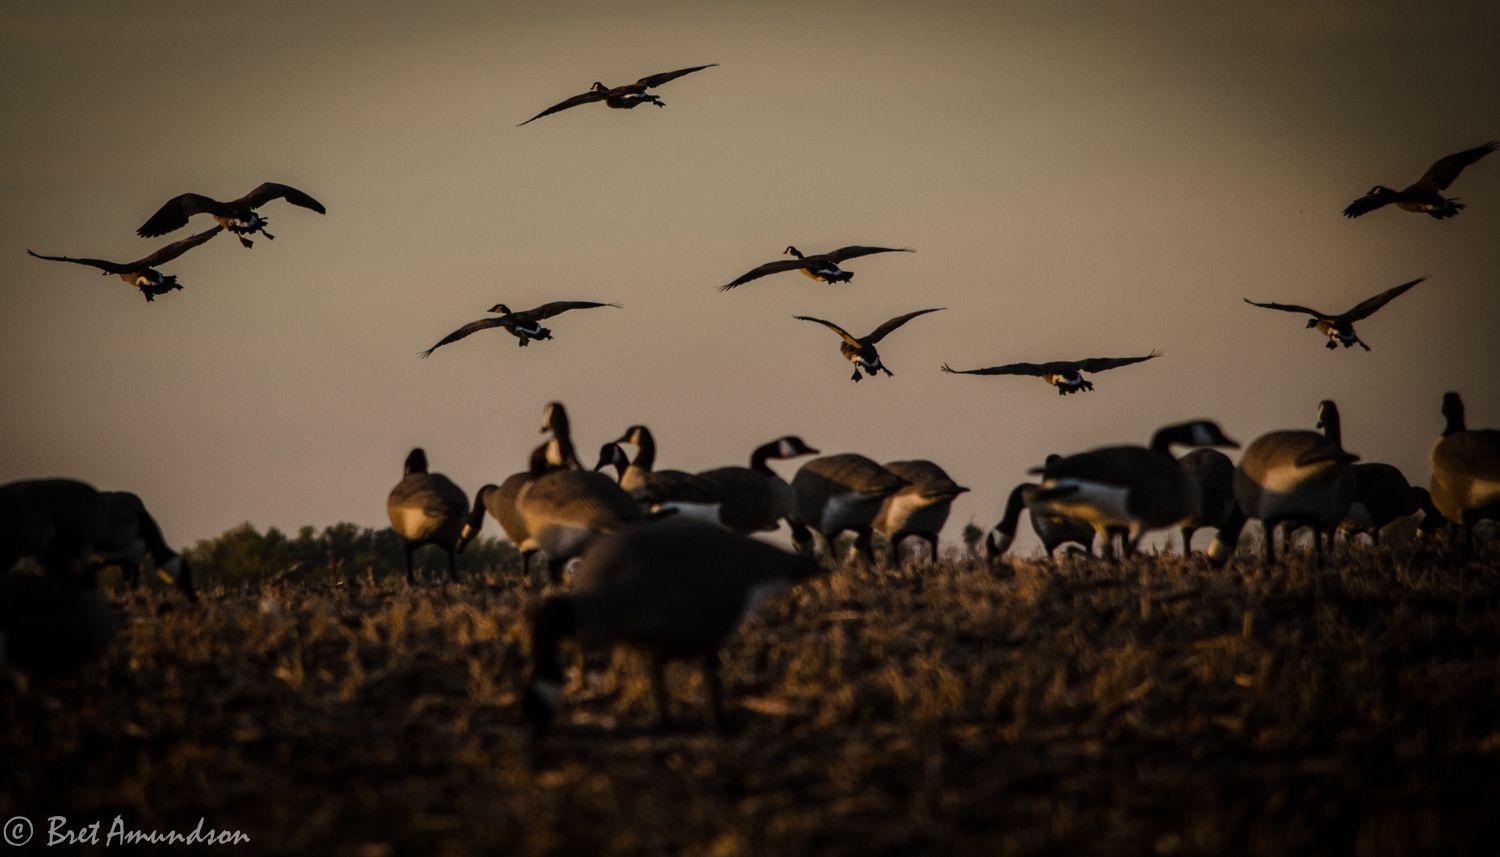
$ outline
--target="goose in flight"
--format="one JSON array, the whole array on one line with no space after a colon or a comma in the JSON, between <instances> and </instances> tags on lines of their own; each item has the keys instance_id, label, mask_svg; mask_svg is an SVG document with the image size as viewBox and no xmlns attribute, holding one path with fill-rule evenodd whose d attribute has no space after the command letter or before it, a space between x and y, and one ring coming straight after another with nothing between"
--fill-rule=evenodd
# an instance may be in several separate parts
<instances>
[{"instance_id":1,"label":"goose in flight","mask_svg":"<svg viewBox=\"0 0 1500 857\"><path fill-rule=\"evenodd\" d=\"M284 199L294 205L326 215L325 207L309 195L295 188L281 184L268 182L262 184L241 198L223 202L196 193L186 193L169 200L136 231L140 237L158 237L184 227L195 214L208 213L223 227L234 233L244 247L249 248L254 244L247 236L259 232L268 240L274 240L274 236L265 231L268 220L255 210L273 200Z\"/></svg>"},{"instance_id":2,"label":"goose in flight","mask_svg":"<svg viewBox=\"0 0 1500 857\"><path fill-rule=\"evenodd\" d=\"M224 227L217 226L173 243L161 248L152 254L134 262L120 263L97 259L42 255L28 249L28 254L36 258L52 261L59 261L85 265L101 269L105 275L117 275L126 283L139 289L148 302L172 290L182 290L177 277L162 274L157 267L173 260L217 235Z\"/></svg>"},{"instance_id":3,"label":"goose in flight","mask_svg":"<svg viewBox=\"0 0 1500 857\"><path fill-rule=\"evenodd\" d=\"M766 263L742 275L730 283L719 287L719 291L727 291L754 280L775 273L797 270L809 278L826 283L849 283L854 276L853 272L843 270L838 263L851 259L879 253L894 252L915 252L909 248L893 248L852 245L821 254L805 255L794 246L788 246L783 253L794 258Z\"/></svg>"},{"instance_id":4,"label":"goose in flight","mask_svg":"<svg viewBox=\"0 0 1500 857\"><path fill-rule=\"evenodd\" d=\"M822 324L837 333L842 339L840 350L844 358L856 365L851 379L857 383L861 378L860 369L873 378L881 370L888 376L894 376L892 372L882 364L875 345L886 336L917 316L941 310L946 308L930 308L912 312L890 319L864 337L855 337L839 326L826 320L805 316L794 316L794 318Z\"/></svg>"},{"instance_id":5,"label":"goose in flight","mask_svg":"<svg viewBox=\"0 0 1500 857\"><path fill-rule=\"evenodd\" d=\"M540 118L580 105L602 101L610 108L631 109L645 103L653 104L659 107L666 106L659 97L646 93L647 89L656 88L679 77L718 65L715 63L648 75L631 84L609 87L596 80L588 91L569 98L544 110L517 126L523 126Z\"/></svg>"},{"instance_id":6,"label":"goose in flight","mask_svg":"<svg viewBox=\"0 0 1500 857\"><path fill-rule=\"evenodd\" d=\"M1161 355L1158 350L1144 356L1115 358L1091 358L1075 361L1054 361L1040 364L1028 363L1016 363L970 370L955 370L945 363L941 367L942 371L954 374L994 375L1021 375L1039 377L1057 388L1059 395L1091 391L1095 388L1091 382L1082 378L1081 372L1096 373L1149 360Z\"/></svg>"},{"instance_id":7,"label":"goose in flight","mask_svg":"<svg viewBox=\"0 0 1500 857\"><path fill-rule=\"evenodd\" d=\"M1440 192L1448 188L1465 168L1500 147L1500 142L1492 140L1484 145L1449 155L1434 162L1417 182L1400 191L1381 185L1373 186L1368 193L1348 205L1343 211L1344 217L1355 218L1392 203L1406 211L1423 213L1440 220L1457 215L1465 206L1456 198L1443 197Z\"/></svg>"},{"instance_id":8,"label":"goose in flight","mask_svg":"<svg viewBox=\"0 0 1500 857\"><path fill-rule=\"evenodd\" d=\"M1246 303L1262 308L1306 314L1312 316L1306 324L1306 328L1315 328L1329 338L1326 348L1333 349L1342 344L1345 349L1357 344L1366 351L1371 351L1370 347L1360 339L1354 329L1353 324L1372 315L1387 303L1423 281L1425 277L1420 278L1398 285L1365 300L1343 313L1335 315L1326 314L1304 306L1270 302L1262 303L1244 299Z\"/></svg>"},{"instance_id":9,"label":"goose in flight","mask_svg":"<svg viewBox=\"0 0 1500 857\"><path fill-rule=\"evenodd\" d=\"M514 312L504 304L496 304L487 312L499 314L495 317L476 320L454 331L429 348L419 353L425 359L439 347L460 340L478 331L501 326L518 339L518 346L524 347L532 340L552 340L550 329L542 326L540 321L570 310L603 307L621 308L619 304L581 301L555 301L530 310Z\"/></svg>"}]
</instances>

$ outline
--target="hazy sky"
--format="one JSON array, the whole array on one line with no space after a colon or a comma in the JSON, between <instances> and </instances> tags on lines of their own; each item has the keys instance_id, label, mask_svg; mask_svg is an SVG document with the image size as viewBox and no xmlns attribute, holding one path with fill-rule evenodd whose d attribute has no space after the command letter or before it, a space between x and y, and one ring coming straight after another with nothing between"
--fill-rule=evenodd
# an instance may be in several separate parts
<instances>
[{"instance_id":1,"label":"hazy sky","mask_svg":"<svg viewBox=\"0 0 1500 857\"><path fill-rule=\"evenodd\" d=\"M788 432L827 452L857 451L878 459L932 458L974 491L958 501L948 529L994 524L1008 490L1048 453L1145 440L1158 425L1206 415L1245 443L1269 429L1311 426L1318 399L1335 397L1344 411L1346 446L1424 483L1443 390L1461 390L1475 426L1500 423L1500 155L1471 167L1452 189L1471 207L1446 223L1388 209L1348 222L1339 210L1376 182L1404 187L1439 156L1500 136L1500 4L1347 3L904 3L363 3L356 14L328 3L7 3L0 11L0 251L11 263L0 297L3 419L0 480L62 474L140 493L179 545L235 525L386 524L384 501L412 445L469 491L522 468L548 399L567 402L584 456L637 421L656 432L660 466L694 470L744 461L753 445ZM224 235L168 267L186 286L150 304L114 277L25 257L24 251L133 260L166 243L133 232L167 198L188 190L230 199L267 179L297 185L328 205L326 217L275 202L264 209L276 238L247 251ZM479 334L419 361L416 353L498 301L524 308L559 298L624 303L554 319L555 340L520 349L502 332ZM1305 303L1334 312L1419 274L1431 278L1358 328L1375 350L1330 352L1299 317L1246 307L1240 297ZM1141 354L1158 347L1164 358L1096 376L1096 392L1062 398L1038 380L940 375L937 367ZM791 244L810 252L859 242L914 247L918 253L856 259L848 287L781 274L721 295L715 288ZM584 106L517 129L516 123L587 86L712 61L722 65L658 89L667 109ZM892 315L932 305L950 309L914 321L880 345L894 376L852 383L832 333L791 315L828 317L861 335Z\"/></svg>"}]
</instances>

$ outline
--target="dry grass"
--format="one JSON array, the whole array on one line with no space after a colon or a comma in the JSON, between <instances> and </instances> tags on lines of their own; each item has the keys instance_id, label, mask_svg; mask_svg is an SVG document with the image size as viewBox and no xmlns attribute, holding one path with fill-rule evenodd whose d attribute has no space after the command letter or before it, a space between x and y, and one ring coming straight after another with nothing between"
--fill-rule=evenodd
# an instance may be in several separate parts
<instances>
[{"instance_id":1,"label":"dry grass","mask_svg":"<svg viewBox=\"0 0 1500 857\"><path fill-rule=\"evenodd\" d=\"M148 592L123 602L130 621L109 660L82 678L0 699L0 816L66 814L76 824L123 813L133 827L192 827L198 819L251 834L257 853L472 853L476 852L907 853L918 851L1013 854L1114 853L1495 853L1500 837L1500 582L1495 555L1468 563L1361 551L1319 576L1291 564L1266 569L1244 560L1224 571L1172 558L1143 558L1123 566L1017 564L998 573L963 561L899 569L844 569L771 603L736 636L723 657L730 700L743 710L744 730L725 738L699 728L657 735L646 672L634 655L616 654L616 669L571 681L559 733L534 747L521 723L517 701L526 663L527 615L545 591L497 577L452 587L272 585L251 591L210 591L197 609ZM704 715L705 690L695 670L679 666L670 678L680 717Z\"/></svg>"}]
</instances>

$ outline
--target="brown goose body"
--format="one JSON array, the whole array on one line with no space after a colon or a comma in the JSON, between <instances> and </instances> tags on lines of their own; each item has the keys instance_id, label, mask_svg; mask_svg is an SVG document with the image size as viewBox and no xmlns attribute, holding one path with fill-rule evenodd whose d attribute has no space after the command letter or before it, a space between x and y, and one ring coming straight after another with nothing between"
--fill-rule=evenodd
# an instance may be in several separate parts
<instances>
[{"instance_id":1,"label":"brown goose body","mask_svg":"<svg viewBox=\"0 0 1500 857\"><path fill-rule=\"evenodd\" d=\"M697 475L713 484L722 499L719 515L721 525L740 534L775 531L792 509L793 494L789 483L773 470L768 463L771 459L783 460L804 455L815 455L819 451L806 445L799 437L788 435L761 445L752 452L749 467L723 467L702 472Z\"/></svg>"},{"instance_id":2,"label":"brown goose body","mask_svg":"<svg viewBox=\"0 0 1500 857\"><path fill-rule=\"evenodd\" d=\"M886 462L883 467L908 483L884 499L873 524L874 529L890 539L893 555L899 555L900 545L907 537L917 537L928 544L932 561L938 558L938 537L949 516L953 500L970 489L959 485L936 463L925 460Z\"/></svg>"},{"instance_id":3,"label":"brown goose body","mask_svg":"<svg viewBox=\"0 0 1500 857\"><path fill-rule=\"evenodd\" d=\"M448 559L449 578L457 580L455 552L469 509L466 493L443 474L428 472L425 452L418 448L411 451L405 463L403 477L388 495L387 509L392 529L402 539L408 583L415 582L411 560L415 550L426 545L435 545L443 549Z\"/></svg>"},{"instance_id":4,"label":"brown goose body","mask_svg":"<svg viewBox=\"0 0 1500 857\"><path fill-rule=\"evenodd\" d=\"M1397 190L1377 184L1365 195L1348 205L1343 212L1345 217L1356 218L1391 203L1407 212L1423 213L1440 220L1455 216L1466 206L1456 198L1444 197L1441 192L1447 189L1465 168L1496 150L1500 143L1492 140L1486 144L1446 156L1433 163L1419 180L1403 189Z\"/></svg>"},{"instance_id":5,"label":"brown goose body","mask_svg":"<svg viewBox=\"0 0 1500 857\"><path fill-rule=\"evenodd\" d=\"M1028 511L1033 531L1041 541L1049 557L1063 544L1074 543L1082 547L1085 553L1091 552L1095 533L1093 526L1088 522L1040 512L1031 507L1031 501L1040 485L1033 483L1021 483L1012 489L1000 521L985 535L985 556L992 563L1000 560L1013 543L1019 524L1019 516L1022 511ZM1047 464L1051 465L1062 457L1057 455L1049 455Z\"/></svg>"},{"instance_id":6,"label":"brown goose body","mask_svg":"<svg viewBox=\"0 0 1500 857\"><path fill-rule=\"evenodd\" d=\"M846 453L816 458L806 463L797 471L791 483L793 495L792 511L787 519L793 530L794 543L805 553L812 554L815 548L811 533L821 534L829 546L831 555L835 539L844 531L851 530L857 534L857 549L869 560L873 559L870 538L874 522L886 498L902 488L906 482L876 462L859 454Z\"/></svg>"},{"instance_id":7,"label":"brown goose body","mask_svg":"<svg viewBox=\"0 0 1500 857\"><path fill-rule=\"evenodd\" d=\"M120 625L119 618L94 588L84 582L30 574L0 574L0 676L13 669L35 679L45 680L65 676L98 659L115 635Z\"/></svg>"},{"instance_id":8,"label":"brown goose body","mask_svg":"<svg viewBox=\"0 0 1500 857\"><path fill-rule=\"evenodd\" d=\"M652 432L643 425L633 425L614 444L628 443L637 446L637 452L619 476L619 484L645 511L652 512L664 509L672 509L682 516L709 523L718 523L722 497L714 483L700 476L678 470L655 470L656 446Z\"/></svg>"},{"instance_id":9,"label":"brown goose body","mask_svg":"<svg viewBox=\"0 0 1500 857\"><path fill-rule=\"evenodd\" d=\"M155 297L183 288L176 277L164 274L156 268L173 260L209 240L223 230L217 226L166 246L148 256L134 262L120 263L98 259L43 255L27 249L27 253L35 258L79 264L100 269L104 274L117 276L123 281L139 290L148 302L154 301Z\"/></svg>"},{"instance_id":10,"label":"brown goose body","mask_svg":"<svg viewBox=\"0 0 1500 857\"><path fill-rule=\"evenodd\" d=\"M157 237L185 227L194 215L208 213L221 227L235 234L245 248L250 248L254 244L247 236L260 232L269 241L275 237L264 230L269 221L256 210L274 200L283 199L296 206L326 215L326 208L314 198L302 191L287 185L267 181L239 199L222 201L196 193L182 194L168 201L136 231L140 237Z\"/></svg>"},{"instance_id":11,"label":"brown goose body","mask_svg":"<svg viewBox=\"0 0 1500 857\"><path fill-rule=\"evenodd\" d=\"M1190 451L1179 458L1178 462L1197 487L1198 501L1194 512L1180 524L1183 541L1183 555L1191 553L1192 536L1198 529L1209 527L1217 529L1226 526L1233 516L1236 502L1234 494L1234 465L1227 455L1214 449L1203 448Z\"/></svg>"},{"instance_id":12,"label":"brown goose body","mask_svg":"<svg viewBox=\"0 0 1500 857\"><path fill-rule=\"evenodd\" d=\"M1276 527L1284 522L1312 527L1315 533L1315 546L1321 554L1323 535L1346 517L1354 496L1354 483L1348 467L1357 459L1316 431L1280 430L1263 435L1247 447L1236 468L1234 482L1237 510L1233 520L1221 530L1209 552L1211 559L1222 562L1232 553L1245 519L1255 518L1261 521L1266 533L1266 555L1269 560L1274 557Z\"/></svg>"},{"instance_id":13,"label":"brown goose body","mask_svg":"<svg viewBox=\"0 0 1500 857\"><path fill-rule=\"evenodd\" d=\"M1472 541L1472 528L1482 519L1500 519L1500 429L1467 429L1462 401L1456 392L1445 393L1442 410L1447 422L1443 435L1434 445L1429 458L1432 474L1429 489L1433 505L1444 517L1460 526L1466 544Z\"/></svg>"},{"instance_id":14,"label":"brown goose body","mask_svg":"<svg viewBox=\"0 0 1500 857\"><path fill-rule=\"evenodd\" d=\"M571 559L581 554L594 538L614 532L626 525L641 520L643 516L635 501L610 478L600 473L569 470L553 470L537 476L522 486L515 502L515 508L525 530L538 549L547 555L550 573L554 581L560 581L563 567Z\"/></svg>"}]
</instances>

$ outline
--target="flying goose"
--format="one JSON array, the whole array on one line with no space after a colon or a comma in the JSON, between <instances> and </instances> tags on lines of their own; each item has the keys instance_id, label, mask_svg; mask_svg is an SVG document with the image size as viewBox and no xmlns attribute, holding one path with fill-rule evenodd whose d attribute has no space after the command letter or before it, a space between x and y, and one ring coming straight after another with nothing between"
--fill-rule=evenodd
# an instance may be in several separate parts
<instances>
[{"instance_id":1,"label":"flying goose","mask_svg":"<svg viewBox=\"0 0 1500 857\"><path fill-rule=\"evenodd\" d=\"M565 407L561 402L553 401L544 406L544 419L539 432L552 434L544 449L545 461L546 465L552 468L564 468L583 471L583 466L577 455L571 436L570 421Z\"/></svg>"},{"instance_id":2,"label":"flying goose","mask_svg":"<svg viewBox=\"0 0 1500 857\"><path fill-rule=\"evenodd\" d=\"M429 544L439 546L447 554L449 580L458 581L455 563L455 550L470 508L465 492L444 475L429 473L427 459L423 448L414 448L404 462L402 478L388 496L387 509L392 529L402 541L407 583L415 584L411 558L416 549Z\"/></svg>"},{"instance_id":3,"label":"flying goose","mask_svg":"<svg viewBox=\"0 0 1500 857\"><path fill-rule=\"evenodd\" d=\"M529 310L514 312L504 304L496 304L487 311L499 316L474 321L452 332L427 349L418 353L423 358L428 357L439 347L462 339L476 332L497 327L503 328L517 338L519 347L526 347L531 340L549 340L553 338L550 330L540 324L540 320L552 317L570 310L603 307L621 308L619 304L582 301L554 301Z\"/></svg>"},{"instance_id":4,"label":"flying goose","mask_svg":"<svg viewBox=\"0 0 1500 857\"><path fill-rule=\"evenodd\" d=\"M1233 553L1247 518L1260 519L1265 533L1265 560L1273 563L1275 555L1275 530L1283 523L1312 527L1315 551L1321 559L1324 533L1332 531L1346 516L1354 497L1354 483L1348 466L1359 459L1319 433L1302 430L1279 430L1262 435L1246 448L1234 472L1235 512L1220 530L1207 554L1216 563L1224 563Z\"/></svg>"},{"instance_id":5,"label":"flying goose","mask_svg":"<svg viewBox=\"0 0 1500 857\"><path fill-rule=\"evenodd\" d=\"M1207 527L1220 529L1227 525L1234 513L1236 504L1233 486L1234 465L1227 455L1212 448L1201 448L1190 451L1179 458L1178 462L1197 486L1198 502L1194 512L1180 524L1183 557L1190 556L1192 538L1198 529Z\"/></svg>"},{"instance_id":6,"label":"flying goose","mask_svg":"<svg viewBox=\"0 0 1500 857\"><path fill-rule=\"evenodd\" d=\"M1305 326L1310 329L1314 327L1329 338L1325 348L1334 349L1341 343L1345 349L1357 344L1366 351L1371 351L1370 347L1360 339L1354 329L1353 324L1370 316L1392 300L1426 279L1420 278L1398 285L1365 300L1341 314L1332 315L1299 305L1257 302L1244 298L1245 302L1257 307L1312 315Z\"/></svg>"},{"instance_id":7,"label":"flying goose","mask_svg":"<svg viewBox=\"0 0 1500 857\"><path fill-rule=\"evenodd\" d=\"M851 259L879 253L896 252L915 252L909 248L893 248L853 245L820 254L804 255L794 246L788 246L783 253L794 258L766 263L742 275L731 282L719 287L719 291L727 291L749 282L771 274L789 271L799 271L808 278L825 283L848 283L853 279L854 273L841 268L838 263Z\"/></svg>"},{"instance_id":8,"label":"flying goose","mask_svg":"<svg viewBox=\"0 0 1500 857\"><path fill-rule=\"evenodd\" d=\"M611 88L601 82L595 81L588 91L569 98L544 110L526 121L518 124L518 128L546 116L580 105L602 101L610 108L621 109L632 109L642 104L649 103L661 107L666 106L658 96L648 94L645 90L658 87L681 76L719 65L715 63L704 65L648 75L631 84L627 84Z\"/></svg>"},{"instance_id":9,"label":"flying goose","mask_svg":"<svg viewBox=\"0 0 1500 857\"><path fill-rule=\"evenodd\" d=\"M930 560L935 563L939 559L938 536L950 513L953 499L971 489L958 485L938 464L925 460L886 462L884 469L909 483L885 498L872 526L890 541L892 562L900 557L901 543L910 536L926 542L930 549Z\"/></svg>"},{"instance_id":10,"label":"flying goose","mask_svg":"<svg viewBox=\"0 0 1500 857\"><path fill-rule=\"evenodd\" d=\"M1398 519L1424 512L1424 521L1430 526L1436 524L1441 517L1432 506L1430 497L1425 489L1413 487L1399 469L1389 464L1376 462L1350 464L1349 473L1353 486L1353 498L1346 517L1336 526L1351 537L1358 533L1368 533L1377 547L1380 542L1381 530ZM1325 438L1339 449L1343 449L1340 413L1335 402L1326 400L1320 402L1316 427L1321 430Z\"/></svg>"},{"instance_id":11,"label":"flying goose","mask_svg":"<svg viewBox=\"0 0 1500 857\"><path fill-rule=\"evenodd\" d=\"M835 547L837 537L847 529L856 532L855 549L867 563L874 564L871 536L873 524L886 498L906 485L906 481L865 456L845 453L816 458L805 463L794 476L791 485L793 496L792 509L787 518L795 545L799 551L810 556L816 553L815 532L824 538L831 561L836 562Z\"/></svg>"},{"instance_id":12,"label":"flying goose","mask_svg":"<svg viewBox=\"0 0 1500 857\"><path fill-rule=\"evenodd\" d=\"M51 575L17 574L0 574L0 678L10 671L20 672L33 679L44 680L69 674L96 660L105 650L120 626L120 620L104 598L84 581Z\"/></svg>"},{"instance_id":13,"label":"flying goose","mask_svg":"<svg viewBox=\"0 0 1500 857\"><path fill-rule=\"evenodd\" d=\"M1132 554L1146 531L1180 524L1192 517L1198 508L1199 494L1197 483L1170 453L1173 445L1238 447L1213 421L1197 420L1163 427L1153 435L1149 447L1131 446L1106 447L1062 458L1031 472L1042 474L1043 480L1029 502L1034 513L1065 516L1091 523L1103 543L1104 556L1112 555L1111 532L1123 529L1125 554Z\"/></svg>"},{"instance_id":14,"label":"flying goose","mask_svg":"<svg viewBox=\"0 0 1500 857\"><path fill-rule=\"evenodd\" d=\"M619 474L619 485L647 512L673 508L679 515L717 525L722 498L713 482L680 470L654 470L656 447L652 433L645 425L632 425L613 443L637 446L637 454ZM607 445L603 448L600 462L595 469L599 470L611 463L605 457L616 458Z\"/></svg>"},{"instance_id":15,"label":"flying goose","mask_svg":"<svg viewBox=\"0 0 1500 857\"><path fill-rule=\"evenodd\" d=\"M888 320L866 336L856 338L841 327L829 321L807 316L794 316L794 318L822 324L837 333L843 340L840 347L841 355L856 366L851 379L857 383L861 378L861 368L872 378L879 370L892 377L892 372L882 364L875 345L886 336L915 317L944 309L938 307L911 312Z\"/></svg>"},{"instance_id":16,"label":"flying goose","mask_svg":"<svg viewBox=\"0 0 1500 857\"><path fill-rule=\"evenodd\" d=\"M255 211L266 203L282 198L291 204L326 215L325 207L309 195L295 188L267 181L241 198L223 202L196 193L186 193L169 200L137 230L137 235L144 237L157 237L187 226L191 217L206 212L222 227L234 233L244 247L249 248L254 244L247 236L258 232L268 240L274 240L274 236L264 230L269 220Z\"/></svg>"},{"instance_id":17,"label":"flying goose","mask_svg":"<svg viewBox=\"0 0 1500 857\"><path fill-rule=\"evenodd\" d=\"M119 276L126 283L139 289L148 302L152 301L158 296L182 288L176 276L165 275L155 268L179 257L188 251L204 243L223 230L217 226L170 244L135 262L119 263L97 259L42 255L28 249L27 254L43 260L68 262L99 268L107 275Z\"/></svg>"},{"instance_id":18,"label":"flying goose","mask_svg":"<svg viewBox=\"0 0 1500 857\"><path fill-rule=\"evenodd\" d=\"M719 514L721 526L744 535L777 530L781 519L788 515L792 506L792 491L789 483L768 466L770 460L785 460L806 455L817 455L819 450L809 447L799 436L787 435L760 445L751 454L749 467L722 467L702 472L697 475L713 484L722 498Z\"/></svg>"},{"instance_id":19,"label":"flying goose","mask_svg":"<svg viewBox=\"0 0 1500 857\"><path fill-rule=\"evenodd\" d=\"M1152 359L1162 354L1158 350L1144 356L1117 358L1091 358L1075 361L1054 361L1040 364L1028 363L1017 363L971 370L955 370L945 363L941 367L942 371L955 374L994 375L1022 375L1038 377L1057 388L1059 395L1091 391L1095 388L1091 382L1082 378L1081 372L1095 373Z\"/></svg>"},{"instance_id":20,"label":"flying goose","mask_svg":"<svg viewBox=\"0 0 1500 857\"><path fill-rule=\"evenodd\" d=\"M563 570L568 561L581 554L591 541L599 536L614 532L645 517L633 499L610 478L600 473L567 469L547 469L545 454L540 451L532 457L530 479L521 486L514 505L522 526L529 537L528 543L547 555L549 575L553 583L560 583Z\"/></svg>"},{"instance_id":21,"label":"flying goose","mask_svg":"<svg viewBox=\"0 0 1500 857\"><path fill-rule=\"evenodd\" d=\"M1356 218L1393 202L1405 211L1423 213L1439 220L1455 216L1466 206L1456 198L1446 198L1439 193L1448 188L1465 168L1500 147L1496 140L1483 145L1444 157L1433 163L1417 182L1400 191L1381 185L1374 186L1367 194L1348 205L1343 212L1345 217Z\"/></svg>"},{"instance_id":22,"label":"flying goose","mask_svg":"<svg viewBox=\"0 0 1500 857\"><path fill-rule=\"evenodd\" d=\"M1060 516L1041 514L1031 507L1031 499L1040 486L1034 483L1020 483L1010 492L1001 520L985 535L985 556L992 563L998 562L1013 543L1019 523L1020 512L1028 509L1033 530L1041 541L1050 558L1061 545L1072 543L1082 546L1084 554L1091 551L1095 534L1094 528L1087 522ZM1047 457L1047 465L1052 465L1061 460L1061 456L1053 454Z\"/></svg>"},{"instance_id":23,"label":"flying goose","mask_svg":"<svg viewBox=\"0 0 1500 857\"><path fill-rule=\"evenodd\" d=\"M575 637L586 649L621 644L644 651L652 660L652 682L660 720L665 727L670 721L664 676L666 662L693 657L702 663L716 725L724 730L729 722L723 703L718 651L728 636L765 600L821 571L815 561L711 525L682 520L635 528L597 540L584 554L569 593L548 598L535 614L531 649L533 664L522 708L539 736L546 733L555 719L565 679L558 648L562 640Z\"/></svg>"},{"instance_id":24,"label":"flying goose","mask_svg":"<svg viewBox=\"0 0 1500 857\"><path fill-rule=\"evenodd\" d=\"M189 600L197 601L190 564L167 545L160 528L138 496L127 492L101 492L87 483L69 479L44 479L13 482L0 487L0 576L11 569L22 557L36 560L48 575L92 587L98 569L116 564L125 568L137 567L149 555L159 574L175 585Z\"/></svg>"},{"instance_id":25,"label":"flying goose","mask_svg":"<svg viewBox=\"0 0 1500 857\"><path fill-rule=\"evenodd\" d=\"M1467 429L1463 402L1457 392L1446 392L1442 402L1442 413L1445 418L1445 427L1442 435L1430 452L1431 479L1430 492L1432 502L1445 518L1460 526L1464 547L1472 547L1473 527L1482 519L1500 519L1500 429Z\"/></svg>"}]
</instances>

